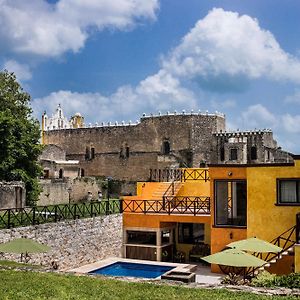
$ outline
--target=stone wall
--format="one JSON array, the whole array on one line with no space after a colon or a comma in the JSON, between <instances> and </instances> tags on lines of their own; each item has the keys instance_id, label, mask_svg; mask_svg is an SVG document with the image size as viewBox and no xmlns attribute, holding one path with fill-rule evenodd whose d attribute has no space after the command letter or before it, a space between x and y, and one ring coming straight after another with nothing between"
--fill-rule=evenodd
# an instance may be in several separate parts
<instances>
[{"instance_id":1,"label":"stone wall","mask_svg":"<svg viewBox=\"0 0 300 300\"><path fill-rule=\"evenodd\" d=\"M43 190L39 197L39 200L36 205L45 206L43 205L64 204L69 203L69 199L71 203L75 203L94 199L98 199L98 191L102 191L102 195L103 194L101 181L94 177L84 177L82 178L78 177L74 179L44 179L39 181Z\"/></svg>"},{"instance_id":2,"label":"stone wall","mask_svg":"<svg viewBox=\"0 0 300 300\"><path fill-rule=\"evenodd\" d=\"M281 150L277 146L276 140L274 140L272 131L268 129L262 130L245 131L227 132L217 132L213 134L213 147L215 150L212 157L212 163L225 164L246 164L269 163L281 163L294 161L288 153ZM237 149L237 160L231 160L230 153L232 149ZM221 154L222 150L224 154Z\"/></svg>"},{"instance_id":3,"label":"stone wall","mask_svg":"<svg viewBox=\"0 0 300 300\"><path fill-rule=\"evenodd\" d=\"M59 269L69 269L100 260L112 256L121 257L122 249L122 214L103 216L90 219L75 220L56 223L51 223L33 226L11 229L0 230L0 243L6 242L16 238L25 237L47 245L51 247L51 251L47 253L37 254L32 253L30 263L39 264L50 266L53 261L57 262ZM20 261L20 255L6 254L2 258Z\"/></svg>"},{"instance_id":4,"label":"stone wall","mask_svg":"<svg viewBox=\"0 0 300 300\"><path fill-rule=\"evenodd\" d=\"M205 160L209 163L212 150L212 133L225 129L225 119L223 115L197 114L184 114L143 117L138 124L130 125L115 125L73 129L55 130L45 132L44 140L45 144L55 144L64 149L67 155L67 159L80 160L80 168L84 170L84 174L88 176L109 176L115 179L129 181L145 181L149 179L149 168L156 169L168 167L189 166L199 167L201 160ZM168 142L170 147L170 153L164 153L163 146L164 142Z\"/></svg>"},{"instance_id":5,"label":"stone wall","mask_svg":"<svg viewBox=\"0 0 300 300\"><path fill-rule=\"evenodd\" d=\"M53 161L58 160L62 160L62 161L66 160L66 152L61 148L56 145L50 144L46 146L45 146L42 153L39 158L41 160L49 160Z\"/></svg>"},{"instance_id":6,"label":"stone wall","mask_svg":"<svg viewBox=\"0 0 300 300\"><path fill-rule=\"evenodd\" d=\"M19 208L21 208L25 206L26 199L26 195L25 184L21 182L17 181L12 181L14 182L0 182L0 209Z\"/></svg>"}]
</instances>

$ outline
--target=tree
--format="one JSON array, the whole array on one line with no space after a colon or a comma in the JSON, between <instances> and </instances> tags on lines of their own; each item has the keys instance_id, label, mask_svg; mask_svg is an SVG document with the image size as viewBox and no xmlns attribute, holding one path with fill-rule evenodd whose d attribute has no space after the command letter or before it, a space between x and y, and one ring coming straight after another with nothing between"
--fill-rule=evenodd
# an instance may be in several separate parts
<instances>
[{"instance_id":1,"label":"tree","mask_svg":"<svg viewBox=\"0 0 300 300\"><path fill-rule=\"evenodd\" d=\"M40 129L38 121L32 117L32 110L30 106L30 95L22 90L21 85L17 82L14 74L6 71L0 73L0 180L11 181L17 181L21 180L25 183L26 191L26 201L28 205L32 205L37 201L40 190L38 182L38 177L41 173L41 168L38 163L38 157L41 153L42 147L39 142L40 136Z\"/></svg>"}]
</instances>

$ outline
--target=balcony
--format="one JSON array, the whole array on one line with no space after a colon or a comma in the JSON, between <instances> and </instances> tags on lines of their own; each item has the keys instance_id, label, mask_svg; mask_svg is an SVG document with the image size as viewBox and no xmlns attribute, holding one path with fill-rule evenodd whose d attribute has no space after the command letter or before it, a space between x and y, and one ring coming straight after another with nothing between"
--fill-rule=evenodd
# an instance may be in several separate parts
<instances>
[{"instance_id":1,"label":"balcony","mask_svg":"<svg viewBox=\"0 0 300 300\"><path fill-rule=\"evenodd\" d=\"M137 197L132 197L124 198L123 203L123 212L126 213L154 214L179 215L183 214L186 215L210 215L210 197L200 196L202 197L188 196L175 196L166 196L159 200L150 200L140 199Z\"/></svg>"}]
</instances>

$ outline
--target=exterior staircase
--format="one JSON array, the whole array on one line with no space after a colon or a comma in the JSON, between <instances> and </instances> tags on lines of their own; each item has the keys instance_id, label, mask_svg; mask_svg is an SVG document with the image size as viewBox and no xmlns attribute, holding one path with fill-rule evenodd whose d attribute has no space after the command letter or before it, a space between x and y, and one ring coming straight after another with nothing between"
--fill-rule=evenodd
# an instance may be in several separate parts
<instances>
[{"instance_id":1,"label":"exterior staircase","mask_svg":"<svg viewBox=\"0 0 300 300\"><path fill-rule=\"evenodd\" d=\"M247 272L247 275L251 276L255 275L255 276L260 272L264 271L265 269L270 267L273 264L275 264L281 259L285 256L292 255L294 254L294 246L297 242L297 238L296 234L297 226L295 225L271 241L271 243L278 246L282 248L282 251L278 253L269 253L265 255L261 253L254 253L253 255L266 261L266 262L263 266L254 268L249 268Z\"/></svg>"},{"instance_id":2,"label":"exterior staircase","mask_svg":"<svg viewBox=\"0 0 300 300\"><path fill-rule=\"evenodd\" d=\"M174 189L173 189L169 187L173 184L169 182L160 182L157 187L153 192L149 200L162 200L164 196L176 196L179 191L183 185L181 182L176 182L176 184L174 184Z\"/></svg>"}]
</instances>

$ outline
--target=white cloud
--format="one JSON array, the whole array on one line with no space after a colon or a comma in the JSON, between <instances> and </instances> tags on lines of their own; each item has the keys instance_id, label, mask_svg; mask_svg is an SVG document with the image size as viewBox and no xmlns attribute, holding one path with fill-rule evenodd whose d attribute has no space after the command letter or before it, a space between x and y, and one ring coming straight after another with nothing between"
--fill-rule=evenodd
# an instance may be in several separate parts
<instances>
[{"instance_id":1,"label":"white cloud","mask_svg":"<svg viewBox=\"0 0 300 300\"><path fill-rule=\"evenodd\" d=\"M2 51L18 53L24 53L50 57L58 56L67 51L78 52L84 45L86 40L91 33L91 29L101 30L108 28L127 30L139 22L143 19L155 19L155 14L158 8L158 0L136 1L138 0L87 0L83 1L79 0L60 0L54 4L47 3L45 0L33 0L29 1L15 0L0 0L0 39L2 46Z\"/></svg>"},{"instance_id":2,"label":"white cloud","mask_svg":"<svg viewBox=\"0 0 300 300\"><path fill-rule=\"evenodd\" d=\"M235 107L236 105L236 101L232 99L227 99L223 101L218 101L214 99L210 101L212 108L220 110L226 109L230 108L231 109Z\"/></svg>"},{"instance_id":3,"label":"white cloud","mask_svg":"<svg viewBox=\"0 0 300 300\"><path fill-rule=\"evenodd\" d=\"M87 122L107 122L116 119L119 121L132 119L133 120L144 113L156 113L161 110L164 111L178 109L196 109L197 105L193 93L181 87L176 79L162 73L158 73L145 79L137 87L127 86L123 86L119 88L112 94L108 96L104 96L98 93L79 93L68 91L62 91L54 92L45 97L33 100L33 107L36 117L39 119L45 109L49 112L52 113L60 102L65 112L69 116L79 111L84 116L88 116Z\"/></svg>"},{"instance_id":4,"label":"white cloud","mask_svg":"<svg viewBox=\"0 0 300 300\"><path fill-rule=\"evenodd\" d=\"M9 72L13 72L16 76L19 81L25 81L31 79L32 75L29 66L24 64L18 63L17 61L13 60L9 60L4 63L3 68L4 69L8 70Z\"/></svg>"},{"instance_id":5,"label":"white cloud","mask_svg":"<svg viewBox=\"0 0 300 300\"><path fill-rule=\"evenodd\" d=\"M241 121L243 125L243 127L248 129L255 128L267 128L271 127L272 128L276 127L277 123L277 119L275 115L268 110L267 108L260 104L254 104L256 105L249 106L246 111L244 111L241 115Z\"/></svg>"},{"instance_id":6,"label":"white cloud","mask_svg":"<svg viewBox=\"0 0 300 300\"><path fill-rule=\"evenodd\" d=\"M286 131L290 133L300 133L300 115L297 115L293 116L289 114L286 114L282 116L282 123Z\"/></svg>"},{"instance_id":7,"label":"white cloud","mask_svg":"<svg viewBox=\"0 0 300 300\"><path fill-rule=\"evenodd\" d=\"M272 33L261 28L257 20L246 15L239 15L238 13L227 11L220 8L211 10L205 18L197 22L188 34L184 36L180 44L168 56L163 59L163 68L174 76L192 79L201 79L203 84L217 83L211 87L216 90L218 89L218 79L223 84L231 85L230 80L237 85L241 85L241 78L251 79L255 79L264 77L273 80L285 80L300 83L300 61L283 50L278 43Z\"/></svg>"},{"instance_id":8,"label":"white cloud","mask_svg":"<svg viewBox=\"0 0 300 300\"><path fill-rule=\"evenodd\" d=\"M286 96L284 100L285 103L291 103L300 104L300 90L298 89L296 89L294 93L294 94Z\"/></svg>"}]
</instances>

